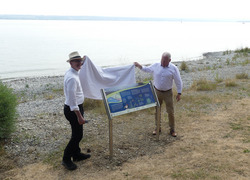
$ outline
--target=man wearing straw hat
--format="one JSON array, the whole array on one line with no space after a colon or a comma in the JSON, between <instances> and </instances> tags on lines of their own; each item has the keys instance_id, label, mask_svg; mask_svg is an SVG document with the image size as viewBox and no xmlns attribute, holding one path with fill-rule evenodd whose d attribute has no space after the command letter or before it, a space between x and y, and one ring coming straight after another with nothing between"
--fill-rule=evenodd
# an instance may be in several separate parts
<instances>
[{"instance_id":1,"label":"man wearing straw hat","mask_svg":"<svg viewBox=\"0 0 250 180\"><path fill-rule=\"evenodd\" d=\"M78 167L72 162L71 158L73 158L73 161L79 161L84 160L91 157L90 155L81 153L81 148L80 150L79 144L83 136L83 124L85 124L83 105L84 100L84 96L80 82L78 73L83 63L84 60L77 51L69 54L69 58L67 61L71 66L69 70L65 73L64 80L64 91L65 97L64 114L66 118L69 122L71 126L72 134L71 138L64 151L62 165L69 170L74 170Z\"/></svg>"},{"instance_id":2,"label":"man wearing straw hat","mask_svg":"<svg viewBox=\"0 0 250 180\"><path fill-rule=\"evenodd\" d=\"M163 101L165 102L169 120L170 134L171 136L176 137L177 135L175 128L174 106L173 105L173 95L172 91L173 81L175 82L177 89L178 95L177 93L176 99L178 102L181 98L182 86L182 82L178 68L173 64L169 61L171 61L171 54L165 51L162 55L161 62L159 63L155 63L148 67L146 66L141 66L137 61L133 64L140 69L145 72L151 73L153 74L154 82L154 86L156 90L156 92L160 105L162 105ZM156 128L153 132L153 135L156 135ZM160 127L160 131L161 133L161 129ZM161 115L161 110L160 113ZM157 119L156 117L155 120Z\"/></svg>"}]
</instances>

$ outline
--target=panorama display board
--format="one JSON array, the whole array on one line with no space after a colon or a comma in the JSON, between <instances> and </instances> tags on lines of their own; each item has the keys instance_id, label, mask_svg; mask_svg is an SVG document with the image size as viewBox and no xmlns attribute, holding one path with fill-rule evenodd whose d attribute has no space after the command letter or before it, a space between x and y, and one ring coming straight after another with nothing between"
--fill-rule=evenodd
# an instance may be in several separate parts
<instances>
[{"instance_id":1,"label":"panorama display board","mask_svg":"<svg viewBox=\"0 0 250 180\"><path fill-rule=\"evenodd\" d=\"M153 87L151 82L143 82L145 83L140 83L129 85L131 86L116 87L104 89L102 89L102 93L104 102L106 109L107 114L109 118L136 111L152 107L157 106L157 98Z\"/></svg>"}]
</instances>

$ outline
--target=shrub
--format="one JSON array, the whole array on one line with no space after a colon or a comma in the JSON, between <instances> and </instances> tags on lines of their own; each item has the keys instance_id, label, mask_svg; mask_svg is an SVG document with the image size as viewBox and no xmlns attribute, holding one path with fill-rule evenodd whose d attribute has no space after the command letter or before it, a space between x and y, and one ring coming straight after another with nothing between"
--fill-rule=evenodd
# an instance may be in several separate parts
<instances>
[{"instance_id":1,"label":"shrub","mask_svg":"<svg viewBox=\"0 0 250 180\"><path fill-rule=\"evenodd\" d=\"M186 62L183 61L181 64L180 69L183 71L188 71L188 67L186 63Z\"/></svg>"},{"instance_id":2,"label":"shrub","mask_svg":"<svg viewBox=\"0 0 250 180\"><path fill-rule=\"evenodd\" d=\"M232 53L232 51L231 50L227 50L223 52L223 55L227 55Z\"/></svg>"},{"instance_id":3,"label":"shrub","mask_svg":"<svg viewBox=\"0 0 250 180\"><path fill-rule=\"evenodd\" d=\"M248 79L248 74L246 73L242 73L240 74L236 74L236 79Z\"/></svg>"},{"instance_id":4,"label":"shrub","mask_svg":"<svg viewBox=\"0 0 250 180\"><path fill-rule=\"evenodd\" d=\"M246 47L245 48L237 49L234 51L237 53L250 53L250 48Z\"/></svg>"},{"instance_id":5,"label":"shrub","mask_svg":"<svg viewBox=\"0 0 250 180\"><path fill-rule=\"evenodd\" d=\"M15 128L16 111L17 103L17 98L12 89L9 88L0 81L0 139L2 139L6 138L13 132Z\"/></svg>"},{"instance_id":6,"label":"shrub","mask_svg":"<svg viewBox=\"0 0 250 180\"><path fill-rule=\"evenodd\" d=\"M244 57L248 57L250 52L250 48L246 47L246 48L237 49L234 51Z\"/></svg>"}]
</instances>

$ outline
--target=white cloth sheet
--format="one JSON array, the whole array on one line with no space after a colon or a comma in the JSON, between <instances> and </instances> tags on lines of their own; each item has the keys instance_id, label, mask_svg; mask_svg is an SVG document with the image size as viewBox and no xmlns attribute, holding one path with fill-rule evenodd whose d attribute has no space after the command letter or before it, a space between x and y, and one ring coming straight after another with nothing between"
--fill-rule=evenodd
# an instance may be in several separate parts
<instances>
[{"instance_id":1,"label":"white cloth sheet","mask_svg":"<svg viewBox=\"0 0 250 180\"><path fill-rule=\"evenodd\" d=\"M79 76L83 92L85 97L87 98L101 100L102 98L101 91L99 90L112 87L128 85L136 83L135 76L135 66L133 65L122 66L118 67L102 68L93 64L93 62L86 56L84 63L79 73Z\"/></svg>"}]
</instances>

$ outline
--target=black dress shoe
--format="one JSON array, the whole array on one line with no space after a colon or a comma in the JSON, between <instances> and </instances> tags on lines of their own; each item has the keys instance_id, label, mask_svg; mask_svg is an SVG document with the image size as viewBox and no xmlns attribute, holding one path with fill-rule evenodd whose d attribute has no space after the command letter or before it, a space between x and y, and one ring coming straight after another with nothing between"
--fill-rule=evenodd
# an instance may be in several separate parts
<instances>
[{"instance_id":1,"label":"black dress shoe","mask_svg":"<svg viewBox=\"0 0 250 180\"><path fill-rule=\"evenodd\" d=\"M76 163L75 165L72 161L62 161L62 165L67 169L69 170L73 170L77 169Z\"/></svg>"},{"instance_id":2,"label":"black dress shoe","mask_svg":"<svg viewBox=\"0 0 250 180\"><path fill-rule=\"evenodd\" d=\"M89 158L92 156L89 154L85 154L81 153L75 157L73 157L73 161L81 161Z\"/></svg>"}]
</instances>

